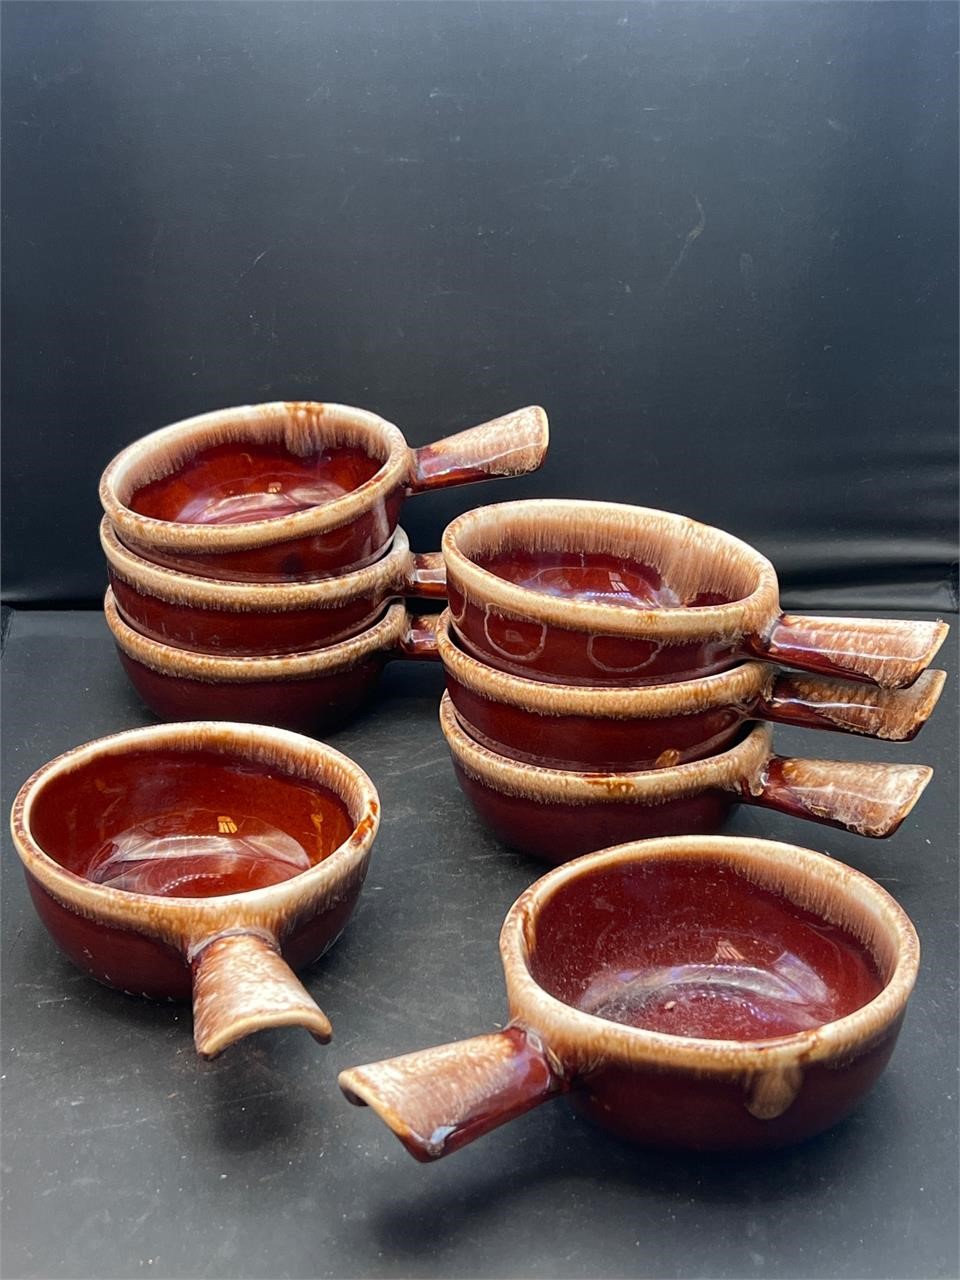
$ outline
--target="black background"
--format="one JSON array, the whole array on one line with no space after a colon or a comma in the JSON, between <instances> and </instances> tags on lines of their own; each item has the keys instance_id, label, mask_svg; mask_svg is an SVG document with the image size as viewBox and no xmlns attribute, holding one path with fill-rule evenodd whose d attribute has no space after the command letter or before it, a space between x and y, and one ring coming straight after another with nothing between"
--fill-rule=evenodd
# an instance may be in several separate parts
<instances>
[{"instance_id":1,"label":"black background","mask_svg":"<svg viewBox=\"0 0 960 1280\"><path fill-rule=\"evenodd\" d=\"M95 482L110 455L143 432L207 408L280 397L357 403L383 413L417 444L529 402L541 402L552 416L552 455L538 477L417 500L404 515L416 545L435 545L446 519L466 505L532 494L597 496L683 511L747 537L774 559L794 601L950 607L956 482L957 8L952 4L462 3L8 3L3 6L5 598L14 604L97 604L103 585Z\"/></svg>"}]
</instances>

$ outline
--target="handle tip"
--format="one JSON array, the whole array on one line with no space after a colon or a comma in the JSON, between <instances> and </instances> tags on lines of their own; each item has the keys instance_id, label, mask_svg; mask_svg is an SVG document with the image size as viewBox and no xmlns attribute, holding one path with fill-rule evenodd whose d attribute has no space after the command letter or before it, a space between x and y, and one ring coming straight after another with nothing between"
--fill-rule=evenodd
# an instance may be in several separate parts
<instances>
[{"instance_id":1,"label":"handle tip","mask_svg":"<svg viewBox=\"0 0 960 1280\"><path fill-rule=\"evenodd\" d=\"M258 1031L285 1026L302 1026L321 1044L329 1043L333 1030L328 1019L281 957L274 940L256 933L224 933L201 944L192 956L193 982L194 1040L197 1053L205 1059L213 1059L234 1043Z\"/></svg>"},{"instance_id":2,"label":"handle tip","mask_svg":"<svg viewBox=\"0 0 960 1280\"><path fill-rule=\"evenodd\" d=\"M864 762L793 759L772 756L757 790L752 793L753 801L789 814L845 829L869 838L884 839L894 834L913 809L933 776L933 769L924 765L905 765Z\"/></svg>"},{"instance_id":3,"label":"handle tip","mask_svg":"<svg viewBox=\"0 0 960 1280\"><path fill-rule=\"evenodd\" d=\"M535 1033L512 1024L501 1031L347 1069L338 1076L339 1086L350 1103L370 1106L416 1160L426 1163L448 1155L569 1086L566 1080Z\"/></svg>"},{"instance_id":4,"label":"handle tip","mask_svg":"<svg viewBox=\"0 0 960 1280\"><path fill-rule=\"evenodd\" d=\"M826 675L869 682L883 689L904 689L910 687L930 664L949 632L949 626L942 621L804 616L783 613L768 634L755 647L755 651L769 661Z\"/></svg>"},{"instance_id":5,"label":"handle tip","mask_svg":"<svg viewBox=\"0 0 960 1280\"><path fill-rule=\"evenodd\" d=\"M298 1010L261 1011L219 1023L216 1027L207 1031L198 1020L194 1026L194 1041L196 1050L201 1057L209 1061L214 1059L233 1044L259 1031L287 1026L298 1026L307 1030L316 1041L323 1045L328 1044L332 1037L332 1026L322 1011L303 1008Z\"/></svg>"},{"instance_id":6,"label":"handle tip","mask_svg":"<svg viewBox=\"0 0 960 1280\"><path fill-rule=\"evenodd\" d=\"M338 1076L338 1084L347 1101L356 1107L370 1107L398 1139L411 1156L420 1163L429 1163L447 1154L442 1133L433 1139L415 1133L385 1096L375 1081L367 1078L363 1066L341 1071Z\"/></svg>"}]
</instances>

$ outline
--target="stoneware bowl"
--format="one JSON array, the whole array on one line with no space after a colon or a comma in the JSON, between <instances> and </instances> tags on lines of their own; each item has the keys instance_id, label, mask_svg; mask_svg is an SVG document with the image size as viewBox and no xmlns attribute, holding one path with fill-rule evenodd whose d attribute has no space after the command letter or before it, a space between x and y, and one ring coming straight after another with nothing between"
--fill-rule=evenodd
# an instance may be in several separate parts
<instances>
[{"instance_id":1,"label":"stoneware bowl","mask_svg":"<svg viewBox=\"0 0 960 1280\"><path fill-rule=\"evenodd\" d=\"M208 1058L255 1030L301 1024L323 1043L331 1037L330 1023L292 972L320 957L343 930L362 886L379 820L379 799L369 779L352 761L326 746L280 729L220 722L153 726L99 739L60 756L34 773L17 794L12 813L12 833L38 914L57 944L77 966L109 986L154 999L193 998L195 1047Z\"/></svg>"},{"instance_id":2,"label":"stoneware bowl","mask_svg":"<svg viewBox=\"0 0 960 1280\"><path fill-rule=\"evenodd\" d=\"M756 805L875 838L891 836L914 806L933 773L924 766L782 758L773 754L770 726L754 725L730 748L705 759L658 769L618 773L551 770L507 758L477 743L460 724L447 693L441 704L441 726L451 752L458 781L481 821L506 845L555 864L598 848L644 837L717 832L735 803Z\"/></svg>"},{"instance_id":3,"label":"stoneware bowl","mask_svg":"<svg viewBox=\"0 0 960 1280\"><path fill-rule=\"evenodd\" d=\"M499 938L511 1018L504 1030L341 1072L339 1082L350 1102L370 1105L419 1161L445 1156L549 1098L568 1092L581 1110L609 1130L640 1143L692 1149L761 1148L796 1142L832 1126L853 1108L881 1074L894 1047L919 964L919 942L910 920L885 890L860 873L811 850L768 841L714 837L683 837L635 843L590 855L546 875L522 894L507 915Z\"/></svg>"},{"instance_id":4,"label":"stoneware bowl","mask_svg":"<svg viewBox=\"0 0 960 1280\"><path fill-rule=\"evenodd\" d=\"M170 646L226 656L256 656L290 654L324 647L359 633L374 623L388 603L400 597L445 598L445 584L440 553L416 555L410 551L406 535L398 527L388 552L369 566L340 576L297 583L230 583L178 573L138 557L122 545L105 517L100 528L101 544L106 555L115 605L122 619L141 634Z\"/></svg>"},{"instance_id":5,"label":"stoneware bowl","mask_svg":"<svg viewBox=\"0 0 960 1280\"><path fill-rule=\"evenodd\" d=\"M907 690L887 691L862 683L787 672L753 661L707 677L659 685L602 687L555 684L512 675L473 658L457 643L446 611L439 620L435 639L445 670L447 689L461 725L482 745L511 758L552 768L615 772L672 766L711 755L731 745L746 720L763 720L900 741L913 739L934 709L945 681L945 672L927 671Z\"/></svg>"},{"instance_id":6,"label":"stoneware bowl","mask_svg":"<svg viewBox=\"0 0 960 1280\"><path fill-rule=\"evenodd\" d=\"M358 635L322 649L280 656L232 657L201 654L157 642L140 634L124 622L108 589L103 609L122 665L135 690L150 709L162 719L225 719L271 724L315 734L331 730L353 716L371 697L385 664L393 658L419 658L422 635L419 623L400 603L391 605L381 619ZM432 633L427 656L433 655Z\"/></svg>"},{"instance_id":7,"label":"stoneware bowl","mask_svg":"<svg viewBox=\"0 0 960 1280\"><path fill-rule=\"evenodd\" d=\"M726 533L676 514L622 505L574 500L529 500L479 508L458 517L447 527L442 541L451 614L465 649L489 664L515 674L562 683L635 684L692 678L722 670L745 658L761 658L790 667L897 688L910 685L929 664L949 629L941 622L805 617L781 613L774 567L754 549Z\"/></svg>"},{"instance_id":8,"label":"stoneware bowl","mask_svg":"<svg viewBox=\"0 0 960 1280\"><path fill-rule=\"evenodd\" d=\"M100 481L101 504L123 543L142 557L178 570L207 577L249 581L282 581L342 573L375 560L390 543L404 498L426 490L528 472L541 465L548 443L548 420L540 407L525 408L420 449L409 449L397 427L365 409L310 402L279 402L215 411L163 428L136 441L111 460Z\"/></svg>"}]
</instances>

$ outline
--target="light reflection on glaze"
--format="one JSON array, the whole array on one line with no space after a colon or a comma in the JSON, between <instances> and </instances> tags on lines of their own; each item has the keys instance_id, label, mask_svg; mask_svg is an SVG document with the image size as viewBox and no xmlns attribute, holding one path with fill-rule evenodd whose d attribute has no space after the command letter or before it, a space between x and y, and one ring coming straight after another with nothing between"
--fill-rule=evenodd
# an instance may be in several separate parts
<instances>
[{"instance_id":1,"label":"light reflection on glaze","mask_svg":"<svg viewBox=\"0 0 960 1280\"><path fill-rule=\"evenodd\" d=\"M338 484L321 479L308 483L300 483L297 476L288 487L281 488L279 480L272 482L279 487L245 492L227 493L221 496L199 495L183 505L177 518L181 522L208 524L240 523L284 516L335 500L348 491Z\"/></svg>"},{"instance_id":2,"label":"light reflection on glaze","mask_svg":"<svg viewBox=\"0 0 960 1280\"><path fill-rule=\"evenodd\" d=\"M619 557L594 553L515 549L477 560L488 571L505 580L538 593L573 600L643 609L659 607L681 607L683 601L662 581L655 568Z\"/></svg>"},{"instance_id":3,"label":"light reflection on glaze","mask_svg":"<svg viewBox=\"0 0 960 1280\"><path fill-rule=\"evenodd\" d=\"M140 488L131 498L130 507L141 514L178 523L219 525L278 518L334 501L372 477L381 464L356 447L331 447L302 456L294 455L280 444L254 443L222 444L199 451L170 474Z\"/></svg>"},{"instance_id":4,"label":"light reflection on glaze","mask_svg":"<svg viewBox=\"0 0 960 1280\"><path fill-rule=\"evenodd\" d=\"M196 809L153 817L133 825L110 839L94 855L86 874L90 881L123 891L175 897L202 896L243 892L281 882L309 869L313 861L303 846L285 831L257 817Z\"/></svg>"},{"instance_id":5,"label":"light reflection on glaze","mask_svg":"<svg viewBox=\"0 0 960 1280\"><path fill-rule=\"evenodd\" d=\"M672 964L609 968L592 980L576 1003L584 1011L615 1022L665 1033L699 1038L751 1040L792 1034L822 1025L852 1011L849 994L830 988L816 969L790 949L743 934L708 930L705 935L714 948L713 960ZM795 922L803 932L814 933L849 965L868 973L866 958L847 935L830 925ZM881 988L875 978L873 995Z\"/></svg>"}]
</instances>

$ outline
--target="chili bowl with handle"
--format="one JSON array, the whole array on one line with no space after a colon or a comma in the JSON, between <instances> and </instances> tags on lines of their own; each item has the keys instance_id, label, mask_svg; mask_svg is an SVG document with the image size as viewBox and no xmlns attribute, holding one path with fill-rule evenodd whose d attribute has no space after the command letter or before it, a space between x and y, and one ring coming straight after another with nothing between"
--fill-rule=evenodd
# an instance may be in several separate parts
<instances>
[{"instance_id":1,"label":"chili bowl with handle","mask_svg":"<svg viewBox=\"0 0 960 1280\"><path fill-rule=\"evenodd\" d=\"M323 1043L331 1037L330 1023L293 972L319 959L343 931L361 890L380 819L378 795L366 774L348 758L324 744L275 728L224 721L150 726L99 739L65 753L36 771L21 787L12 809L12 835L38 915L57 944L77 966L104 984L152 999L192 999L196 1050L209 1058L244 1036L266 1027L301 1025Z\"/></svg>"},{"instance_id":2,"label":"chili bowl with handle","mask_svg":"<svg viewBox=\"0 0 960 1280\"><path fill-rule=\"evenodd\" d=\"M908 687L930 663L949 630L943 622L799 616L782 612L775 568L758 551L728 533L673 513L611 503L543 498L498 504L468 511L448 524L442 539L451 617L465 649L491 666L522 676L566 684L629 685L695 678L756 658L825 675L868 681L885 688Z\"/></svg>"},{"instance_id":3,"label":"chili bowl with handle","mask_svg":"<svg viewBox=\"0 0 960 1280\"><path fill-rule=\"evenodd\" d=\"M123 669L140 698L162 720L223 719L272 724L312 734L322 734L346 722L371 699L386 663L397 658L433 657L432 633L401 603L392 604L378 621L354 637L320 649L276 656L232 657L197 653L161 643L140 634L122 619L109 588L105 598L104 611ZM425 638L429 640L426 653L421 650Z\"/></svg>"},{"instance_id":4,"label":"chili bowl with handle","mask_svg":"<svg viewBox=\"0 0 960 1280\"><path fill-rule=\"evenodd\" d=\"M716 833L736 803L758 806L877 839L892 835L913 808L932 776L932 768L917 765L786 758L774 754L770 726L762 724L747 726L732 747L704 759L656 769L615 773L549 769L510 759L476 742L459 722L448 694L443 695L440 718L459 784L483 824L507 846L555 864L599 848L649 836Z\"/></svg>"},{"instance_id":5,"label":"chili bowl with handle","mask_svg":"<svg viewBox=\"0 0 960 1280\"><path fill-rule=\"evenodd\" d=\"M366 409L314 402L275 402L214 411L153 431L122 450L106 467L100 482L101 504L123 544L144 558L193 575L243 581L285 581L343 573L374 561L389 546L405 497L432 489L532 471L542 463L548 444L548 418L539 406L521 409L429 445L411 450L396 426Z\"/></svg>"},{"instance_id":6,"label":"chili bowl with handle","mask_svg":"<svg viewBox=\"0 0 960 1280\"><path fill-rule=\"evenodd\" d=\"M908 917L885 889L844 864L807 849L760 839L684 836L633 843L589 855L546 874L521 895L506 917L499 939L510 1017L503 1030L348 1069L338 1079L349 1102L371 1106L417 1160L428 1161L449 1154L537 1105L564 1094L589 1118L622 1137L653 1146L707 1150L751 1150L801 1141L834 1125L853 1109L876 1082L893 1051L919 966L919 939Z\"/></svg>"},{"instance_id":7,"label":"chili bowl with handle","mask_svg":"<svg viewBox=\"0 0 960 1280\"><path fill-rule=\"evenodd\" d=\"M442 559L438 553L414 554L402 529L397 528L389 551L370 565L343 575L308 581L276 583L227 582L180 573L146 561L123 546L105 517L100 528L101 544L106 555L114 601L122 619L146 637L170 646L224 656L265 656L304 652L336 643L371 627L389 603L401 597L445 599L445 586Z\"/></svg>"},{"instance_id":8,"label":"chili bowl with handle","mask_svg":"<svg viewBox=\"0 0 960 1280\"><path fill-rule=\"evenodd\" d=\"M547 768L614 772L665 767L703 758L729 747L747 720L762 720L904 742L916 736L936 706L946 678L943 671L927 671L907 690L882 690L868 684L781 670L769 664L749 662L703 678L653 685L599 687L538 681L499 670L473 657L459 644L446 610L437 623L437 651L444 665L447 689L460 723L476 741L498 753Z\"/></svg>"}]
</instances>

